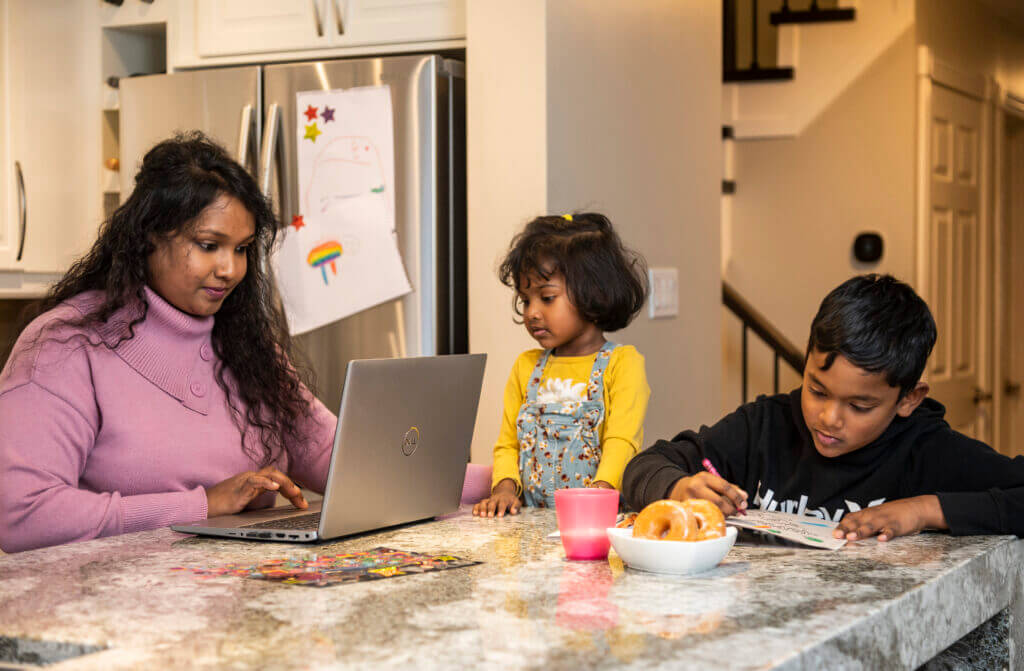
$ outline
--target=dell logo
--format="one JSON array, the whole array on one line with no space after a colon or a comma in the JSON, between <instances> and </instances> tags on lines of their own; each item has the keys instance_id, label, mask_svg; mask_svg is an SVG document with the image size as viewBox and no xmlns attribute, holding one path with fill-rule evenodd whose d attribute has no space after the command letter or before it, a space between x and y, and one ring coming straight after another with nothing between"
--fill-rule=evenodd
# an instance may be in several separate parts
<instances>
[{"instance_id":1,"label":"dell logo","mask_svg":"<svg viewBox=\"0 0 1024 671\"><path fill-rule=\"evenodd\" d=\"M402 440L401 448L404 455L407 456L411 456L416 450L418 446L419 436L419 429L413 425L405 434Z\"/></svg>"}]
</instances>

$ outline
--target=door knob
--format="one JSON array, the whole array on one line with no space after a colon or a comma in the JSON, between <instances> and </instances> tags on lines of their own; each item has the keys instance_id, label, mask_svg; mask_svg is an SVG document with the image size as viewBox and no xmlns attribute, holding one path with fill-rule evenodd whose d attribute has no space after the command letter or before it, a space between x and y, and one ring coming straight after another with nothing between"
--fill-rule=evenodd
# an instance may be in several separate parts
<instances>
[{"instance_id":1,"label":"door knob","mask_svg":"<svg viewBox=\"0 0 1024 671\"><path fill-rule=\"evenodd\" d=\"M973 400L974 404L979 404L982 402L992 401L993 397L993 393L984 391L981 387L976 387L974 391Z\"/></svg>"}]
</instances>

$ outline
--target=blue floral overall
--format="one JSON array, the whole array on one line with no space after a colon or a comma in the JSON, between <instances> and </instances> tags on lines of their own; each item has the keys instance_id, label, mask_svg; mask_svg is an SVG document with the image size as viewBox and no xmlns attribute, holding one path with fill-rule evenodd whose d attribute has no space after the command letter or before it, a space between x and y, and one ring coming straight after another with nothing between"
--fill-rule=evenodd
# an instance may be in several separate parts
<instances>
[{"instance_id":1,"label":"blue floral overall","mask_svg":"<svg viewBox=\"0 0 1024 671\"><path fill-rule=\"evenodd\" d=\"M601 446L597 431L605 415L603 396L603 375L616 344L607 341L598 352L586 387L586 400L567 400L542 404L537 401L538 386L552 350L545 351L537 363L527 387L527 397L520 409L517 419L519 450L519 463L526 506L553 508L555 489L589 486L596 472L601 456Z\"/></svg>"}]
</instances>

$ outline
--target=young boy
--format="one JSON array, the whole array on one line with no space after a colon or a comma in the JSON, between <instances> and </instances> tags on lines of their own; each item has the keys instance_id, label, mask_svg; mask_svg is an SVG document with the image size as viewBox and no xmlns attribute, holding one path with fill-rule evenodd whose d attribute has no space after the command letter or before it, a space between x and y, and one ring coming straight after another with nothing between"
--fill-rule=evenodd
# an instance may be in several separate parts
<instances>
[{"instance_id":1,"label":"young boy","mask_svg":"<svg viewBox=\"0 0 1024 671\"><path fill-rule=\"evenodd\" d=\"M936 338L936 326L926 303L908 286L890 276L864 275L845 281L825 298L811 326L802 386L788 394L757 398L710 427L680 433L670 442L662 440L633 458L623 476L623 494L636 511L658 498L713 500L727 515L746 507L750 491L755 506L840 521L834 536L854 540L877 536L880 542L925 529L949 530L952 534L1024 534L1024 456L1011 459L951 429L943 419L944 406L927 396L929 386L920 379ZM702 470L704 456L718 469L721 479Z\"/></svg>"}]
</instances>

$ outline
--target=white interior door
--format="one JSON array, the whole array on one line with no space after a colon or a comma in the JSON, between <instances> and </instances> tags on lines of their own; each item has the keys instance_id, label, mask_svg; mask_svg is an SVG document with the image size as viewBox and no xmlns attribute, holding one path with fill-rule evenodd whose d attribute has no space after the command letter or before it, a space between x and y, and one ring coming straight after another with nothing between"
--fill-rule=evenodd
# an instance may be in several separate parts
<instances>
[{"instance_id":1,"label":"white interior door","mask_svg":"<svg viewBox=\"0 0 1024 671\"><path fill-rule=\"evenodd\" d=\"M925 251L926 297L936 320L938 339L926 370L932 395L947 407L947 422L957 430L982 440L989 440L989 428L984 411L984 394L980 394L982 369L981 352L984 343L979 334L984 315L982 269L990 266L982 256L984 235L982 165L984 134L984 105L977 99L937 84L932 86L928 144L929 196Z\"/></svg>"},{"instance_id":2,"label":"white interior door","mask_svg":"<svg viewBox=\"0 0 1024 671\"><path fill-rule=\"evenodd\" d=\"M1004 220L1004 238L1007 249L1003 252L1006 270L1002 279L1005 283L1003 313L1005 317L1003 364L996 373L995 382L1003 386L1001 414L1002 438L1001 452L1012 456L1024 454L1024 395L1020 386L1024 380L1024 308L1024 263L1020 263L1024 256L1024 119L1009 118L1006 130L1006 145L1007 155L1005 191L1003 195L1006 206Z\"/></svg>"}]
</instances>

